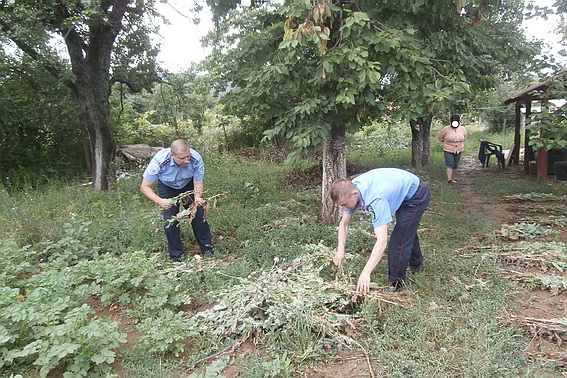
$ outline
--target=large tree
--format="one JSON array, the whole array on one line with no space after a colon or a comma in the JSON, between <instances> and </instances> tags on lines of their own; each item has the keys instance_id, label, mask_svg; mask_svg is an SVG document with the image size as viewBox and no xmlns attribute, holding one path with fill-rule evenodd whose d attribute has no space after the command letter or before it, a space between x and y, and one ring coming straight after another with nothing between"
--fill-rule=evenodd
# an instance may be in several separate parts
<instances>
[{"instance_id":1,"label":"large tree","mask_svg":"<svg viewBox=\"0 0 567 378\"><path fill-rule=\"evenodd\" d=\"M106 190L108 186L108 173L113 150L110 129L110 117L109 96L112 83L123 82L136 92L158 79L155 73L155 57L158 51L150 43L150 35L155 29L144 16L153 14L153 0L1 0L0 5L0 23L1 37L10 39L20 50L39 63L45 69L70 89L81 110L81 117L89 136L92 166L93 185L96 190ZM63 42L63 50L58 40ZM67 55L60 52L66 50Z\"/></svg>"},{"instance_id":2,"label":"large tree","mask_svg":"<svg viewBox=\"0 0 567 378\"><path fill-rule=\"evenodd\" d=\"M485 0L467 3L467 9L463 8L464 1L444 0L381 0L322 0L316 3L299 0L285 0L277 12L270 11L268 7L232 13L224 24L220 23L215 37L224 36L224 44L218 46L211 57L219 71L215 71L231 89L223 98L230 109L240 114L251 114L265 120L267 139L282 138L291 142L294 148L288 159L297 160L303 153L323 146L322 219L327 222L335 222L338 212L326 194L332 180L346 175L345 133L358 130L376 118L394 114L410 121L414 135L413 165L427 164L429 159L429 125L437 104L457 103L470 94L473 87L488 87L493 81L494 65L513 56L507 51L515 49L514 39L521 40L516 33L506 38L494 29L479 26L493 13L500 14L507 8L499 8L500 0Z\"/></svg>"}]
</instances>

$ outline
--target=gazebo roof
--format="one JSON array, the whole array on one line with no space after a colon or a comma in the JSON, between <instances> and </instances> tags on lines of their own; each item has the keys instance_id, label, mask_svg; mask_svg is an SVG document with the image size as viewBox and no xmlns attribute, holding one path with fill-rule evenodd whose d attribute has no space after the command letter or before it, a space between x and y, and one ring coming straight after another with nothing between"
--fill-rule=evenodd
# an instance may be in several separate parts
<instances>
[{"instance_id":1,"label":"gazebo roof","mask_svg":"<svg viewBox=\"0 0 567 378\"><path fill-rule=\"evenodd\" d=\"M539 92L546 92L547 88L547 84L551 81L563 76L567 75L567 69L549 78L544 81L526 88L511 96L503 100L503 103L507 105L513 102L522 101L530 101L538 99L541 97Z\"/></svg>"}]
</instances>

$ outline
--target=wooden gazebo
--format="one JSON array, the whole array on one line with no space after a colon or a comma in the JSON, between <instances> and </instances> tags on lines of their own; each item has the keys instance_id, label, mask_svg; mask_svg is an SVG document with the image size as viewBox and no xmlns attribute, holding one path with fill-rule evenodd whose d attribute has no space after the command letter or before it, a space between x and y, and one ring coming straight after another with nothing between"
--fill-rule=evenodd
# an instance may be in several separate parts
<instances>
[{"instance_id":1,"label":"wooden gazebo","mask_svg":"<svg viewBox=\"0 0 567 378\"><path fill-rule=\"evenodd\" d=\"M559 99L560 94L547 93L548 85L551 81L567 75L567 71L563 71L544 81L526 88L502 101L506 105L515 102L515 123L514 144L513 148L510 152L511 156L509 160L511 164L519 164L519 156L521 136L520 135L522 125L521 108L525 105L525 115L527 120L532 112L532 101L541 101L543 105L551 99ZM537 177L543 179L547 179L548 171L548 151L539 148L537 163ZM533 154L532 150L529 146L529 140L527 132L524 133L524 158L523 167L524 174L529 174L529 166L530 162L533 158Z\"/></svg>"}]
</instances>

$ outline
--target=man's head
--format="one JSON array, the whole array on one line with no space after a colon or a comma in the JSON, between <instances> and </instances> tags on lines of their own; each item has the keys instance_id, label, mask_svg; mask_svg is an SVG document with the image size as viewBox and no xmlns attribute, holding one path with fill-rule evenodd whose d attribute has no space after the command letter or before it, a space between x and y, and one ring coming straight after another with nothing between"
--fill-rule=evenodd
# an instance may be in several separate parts
<instances>
[{"instance_id":1,"label":"man's head","mask_svg":"<svg viewBox=\"0 0 567 378\"><path fill-rule=\"evenodd\" d=\"M171 154L176 164L183 167L187 166L190 160L191 155L190 154L190 148L186 141L182 139L177 139L171 143Z\"/></svg>"},{"instance_id":2,"label":"man's head","mask_svg":"<svg viewBox=\"0 0 567 378\"><path fill-rule=\"evenodd\" d=\"M343 209L355 209L359 201L359 196L357 187L351 182L347 180L343 179L339 179L334 181L331 187L329 194L331 198L337 205Z\"/></svg>"}]
</instances>

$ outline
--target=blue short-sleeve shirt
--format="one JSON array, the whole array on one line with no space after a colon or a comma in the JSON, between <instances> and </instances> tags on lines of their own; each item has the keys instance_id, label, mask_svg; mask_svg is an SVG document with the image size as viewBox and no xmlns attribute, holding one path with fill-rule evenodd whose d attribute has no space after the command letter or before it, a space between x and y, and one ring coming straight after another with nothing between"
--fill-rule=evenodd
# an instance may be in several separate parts
<instances>
[{"instance_id":1,"label":"blue short-sleeve shirt","mask_svg":"<svg viewBox=\"0 0 567 378\"><path fill-rule=\"evenodd\" d=\"M171 148L167 148L157 152L146 168L143 174L143 178L153 183L157 181L158 179L168 186L175 189L181 189L187 185L191 180L198 181L203 181L205 171L204 162L201 155L194 150L190 148L190 161L184 168L176 163L171 155Z\"/></svg>"},{"instance_id":2,"label":"blue short-sleeve shirt","mask_svg":"<svg viewBox=\"0 0 567 378\"><path fill-rule=\"evenodd\" d=\"M411 199L418 189L420 181L419 177L410 172L396 168L378 168L367 172L353 179L352 182L358 189L360 197L360 201L355 209L348 209L344 212L348 214L353 214L356 208L360 207L361 211L369 211L372 215L372 222L374 229L392 221L392 214L396 212L401 205L403 201Z\"/></svg>"}]
</instances>

